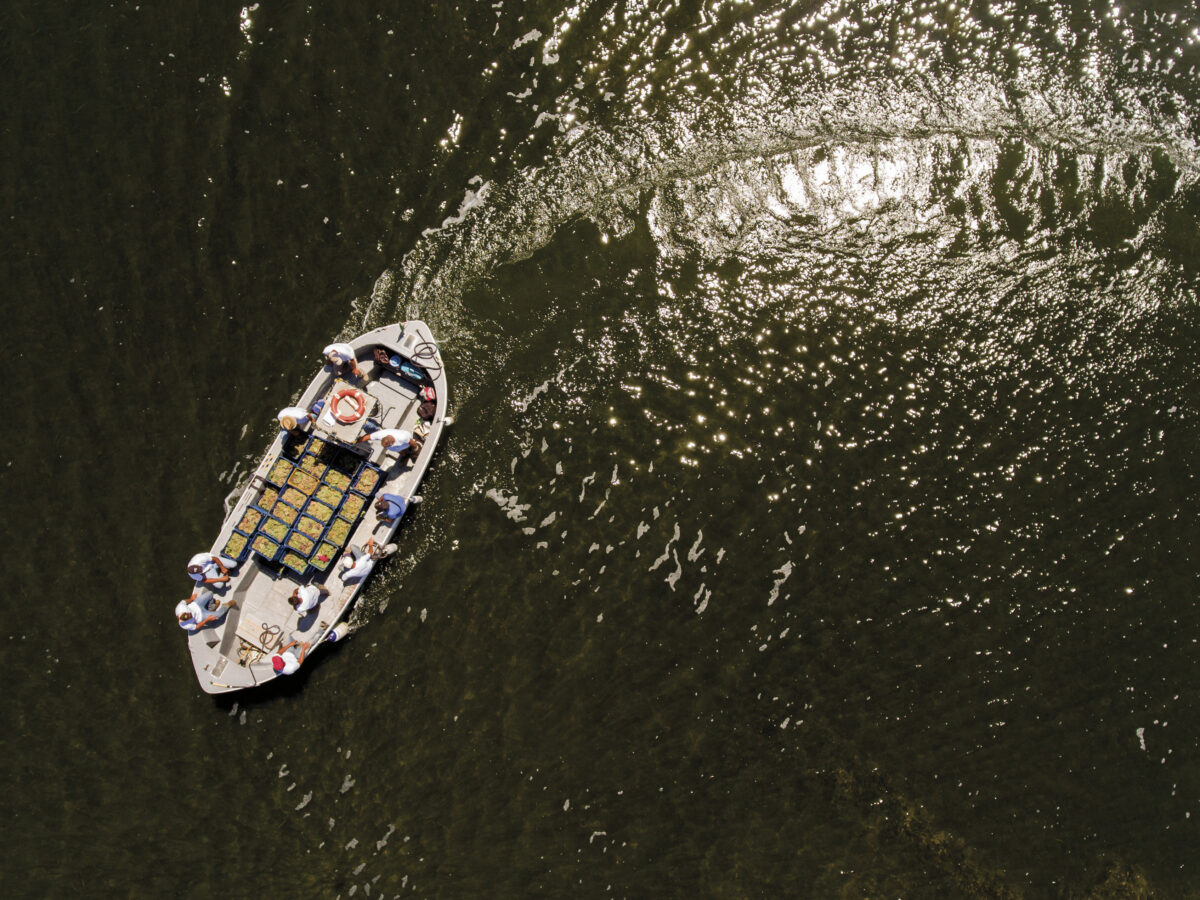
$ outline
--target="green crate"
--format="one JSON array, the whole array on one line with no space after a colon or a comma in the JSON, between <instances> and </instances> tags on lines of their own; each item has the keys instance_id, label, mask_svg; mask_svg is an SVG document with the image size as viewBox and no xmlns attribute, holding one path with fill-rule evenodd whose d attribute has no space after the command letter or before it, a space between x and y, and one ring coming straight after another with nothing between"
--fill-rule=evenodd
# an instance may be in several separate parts
<instances>
[{"instance_id":1,"label":"green crate","mask_svg":"<svg viewBox=\"0 0 1200 900\"><path fill-rule=\"evenodd\" d=\"M325 530L325 524L317 520L306 515L302 515L297 521L294 526L294 530L306 536L311 538L315 541L320 539Z\"/></svg>"},{"instance_id":2,"label":"green crate","mask_svg":"<svg viewBox=\"0 0 1200 900\"><path fill-rule=\"evenodd\" d=\"M263 512L253 508L247 508L238 524L235 526L237 530L247 535L253 534L258 527L263 518Z\"/></svg>"},{"instance_id":3,"label":"green crate","mask_svg":"<svg viewBox=\"0 0 1200 900\"><path fill-rule=\"evenodd\" d=\"M293 530L287 537L284 545L288 550L297 552L303 555L307 562L307 557L311 554L316 545L316 541L301 532Z\"/></svg>"},{"instance_id":4,"label":"green crate","mask_svg":"<svg viewBox=\"0 0 1200 900\"><path fill-rule=\"evenodd\" d=\"M335 488L327 484L323 484L315 490L314 498L337 510L342 503L343 493Z\"/></svg>"},{"instance_id":5,"label":"green crate","mask_svg":"<svg viewBox=\"0 0 1200 900\"><path fill-rule=\"evenodd\" d=\"M299 511L295 508L281 500L276 503L271 512L274 517L292 526L299 515Z\"/></svg>"},{"instance_id":6,"label":"green crate","mask_svg":"<svg viewBox=\"0 0 1200 900\"><path fill-rule=\"evenodd\" d=\"M344 492L349 489L351 481L350 476L331 468L324 474L323 479L325 483L336 490Z\"/></svg>"},{"instance_id":7,"label":"green crate","mask_svg":"<svg viewBox=\"0 0 1200 900\"><path fill-rule=\"evenodd\" d=\"M353 489L358 492L368 496L374 491L380 480L381 476L380 471L372 466L363 466L363 468L354 483Z\"/></svg>"},{"instance_id":8,"label":"green crate","mask_svg":"<svg viewBox=\"0 0 1200 900\"><path fill-rule=\"evenodd\" d=\"M226 556L240 562L246 554L249 541L248 536L237 531L234 531L221 551L222 555Z\"/></svg>"},{"instance_id":9,"label":"green crate","mask_svg":"<svg viewBox=\"0 0 1200 900\"><path fill-rule=\"evenodd\" d=\"M301 458L298 463L299 468L314 475L319 479L325 475L328 469L328 465L322 462L317 456L310 452L306 452Z\"/></svg>"}]
</instances>

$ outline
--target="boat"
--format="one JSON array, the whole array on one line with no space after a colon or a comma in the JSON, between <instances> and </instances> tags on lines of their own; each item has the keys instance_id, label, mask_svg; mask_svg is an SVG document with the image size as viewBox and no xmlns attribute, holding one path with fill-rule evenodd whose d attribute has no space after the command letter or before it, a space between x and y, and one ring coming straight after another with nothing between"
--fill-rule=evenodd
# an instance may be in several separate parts
<instances>
[{"instance_id":1,"label":"boat","mask_svg":"<svg viewBox=\"0 0 1200 900\"><path fill-rule=\"evenodd\" d=\"M392 543L401 524L419 498L418 489L447 425L448 384L438 345L425 322L412 320L375 329L350 340L361 378L326 363L294 405L310 411L321 400L320 413L293 432L281 430L243 488L226 497L227 515L210 552L237 562L215 599L226 604L223 618L188 634L188 646L196 675L205 693L218 694L256 687L280 678L271 660L291 642L307 643L306 668L322 643L345 635L348 626L343 621L380 559L357 577L345 576L340 560L349 548L361 549L370 538L381 548ZM425 440L415 459L389 452L379 441L361 442L357 439L376 427L411 431ZM314 611L299 614L287 600L298 587L311 584L328 591ZM373 502L384 492L404 498L410 510L390 523L379 518Z\"/></svg>"}]
</instances>

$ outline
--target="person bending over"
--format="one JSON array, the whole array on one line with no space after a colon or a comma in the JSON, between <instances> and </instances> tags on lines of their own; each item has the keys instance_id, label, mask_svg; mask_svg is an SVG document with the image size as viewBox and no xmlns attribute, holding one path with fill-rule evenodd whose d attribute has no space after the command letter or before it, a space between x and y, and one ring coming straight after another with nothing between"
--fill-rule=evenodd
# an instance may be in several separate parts
<instances>
[{"instance_id":1,"label":"person bending over","mask_svg":"<svg viewBox=\"0 0 1200 900\"><path fill-rule=\"evenodd\" d=\"M360 379L364 376L357 364L355 351L349 343L339 342L328 345L322 352L327 362L339 375L351 375L356 378Z\"/></svg>"},{"instance_id":2,"label":"person bending over","mask_svg":"<svg viewBox=\"0 0 1200 900\"><path fill-rule=\"evenodd\" d=\"M278 652L272 656L272 666L276 675L289 675L295 673L303 662L310 644L293 640L280 648ZM300 646L300 651L298 657L290 648Z\"/></svg>"}]
</instances>

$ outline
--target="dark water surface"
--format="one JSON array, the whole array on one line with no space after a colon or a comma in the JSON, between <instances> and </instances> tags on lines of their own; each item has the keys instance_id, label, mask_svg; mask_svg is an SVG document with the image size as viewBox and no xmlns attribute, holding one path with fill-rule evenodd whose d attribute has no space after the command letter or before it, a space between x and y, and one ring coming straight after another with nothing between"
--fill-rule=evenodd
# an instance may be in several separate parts
<instances>
[{"instance_id":1,"label":"dark water surface","mask_svg":"<svg viewBox=\"0 0 1200 900\"><path fill-rule=\"evenodd\" d=\"M1200 190L1200 16L1190 3L966 2L447 4L35 4L17 0L1 9L7 423L0 495L6 564L0 885L5 896L1100 897L1200 895L1200 712L1197 708ZM456 420L395 559L365 594L351 641L320 653L279 691L214 700L199 691L171 608L187 589L184 561L213 540L222 504L268 443L274 416L310 377L326 339L418 315L444 340Z\"/></svg>"}]
</instances>

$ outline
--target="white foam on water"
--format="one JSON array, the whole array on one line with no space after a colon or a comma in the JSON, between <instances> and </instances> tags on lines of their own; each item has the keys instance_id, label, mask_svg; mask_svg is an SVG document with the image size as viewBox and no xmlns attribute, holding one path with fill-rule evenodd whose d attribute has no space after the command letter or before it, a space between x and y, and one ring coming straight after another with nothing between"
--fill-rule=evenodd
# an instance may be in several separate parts
<instances>
[{"instance_id":1,"label":"white foam on water","mask_svg":"<svg viewBox=\"0 0 1200 900\"><path fill-rule=\"evenodd\" d=\"M484 204L486 198L491 188L491 182L485 182L477 190L467 189L461 202L457 213L444 219L440 227L436 228L430 228L423 230L422 235L427 237L462 222L471 210Z\"/></svg>"},{"instance_id":2,"label":"white foam on water","mask_svg":"<svg viewBox=\"0 0 1200 900\"><path fill-rule=\"evenodd\" d=\"M790 561L774 571L775 574L780 574L782 577L776 580L773 585L767 604L770 607L778 599L781 586L786 582L792 573L793 569L793 565Z\"/></svg>"},{"instance_id":3,"label":"white foam on water","mask_svg":"<svg viewBox=\"0 0 1200 900\"><path fill-rule=\"evenodd\" d=\"M516 495L507 495L498 488L492 488L485 492L485 496L492 500L505 511L508 518L515 522L526 522L526 512L531 508L531 504L520 504Z\"/></svg>"},{"instance_id":4,"label":"white foam on water","mask_svg":"<svg viewBox=\"0 0 1200 900\"><path fill-rule=\"evenodd\" d=\"M527 43L528 43L538 40L543 36L541 31L535 28L519 38L516 41L512 46L512 49L516 49Z\"/></svg>"},{"instance_id":5,"label":"white foam on water","mask_svg":"<svg viewBox=\"0 0 1200 900\"><path fill-rule=\"evenodd\" d=\"M581 484L581 488L579 498L579 502L582 502L585 496L587 486L595 481L596 473L594 472L583 478Z\"/></svg>"},{"instance_id":6,"label":"white foam on water","mask_svg":"<svg viewBox=\"0 0 1200 900\"><path fill-rule=\"evenodd\" d=\"M386 832L380 840L376 842L376 850L378 851L383 849L387 844L390 837L396 830L395 824L389 824Z\"/></svg>"},{"instance_id":7,"label":"white foam on water","mask_svg":"<svg viewBox=\"0 0 1200 900\"><path fill-rule=\"evenodd\" d=\"M676 583L682 575L682 566L674 549L672 547L671 554L676 564L676 569L664 579L674 592Z\"/></svg>"},{"instance_id":8,"label":"white foam on water","mask_svg":"<svg viewBox=\"0 0 1200 900\"><path fill-rule=\"evenodd\" d=\"M647 571L655 571L661 565L667 561L670 557L672 545L680 536L680 529L678 523L675 524L673 536L668 541L662 555L655 560Z\"/></svg>"}]
</instances>

